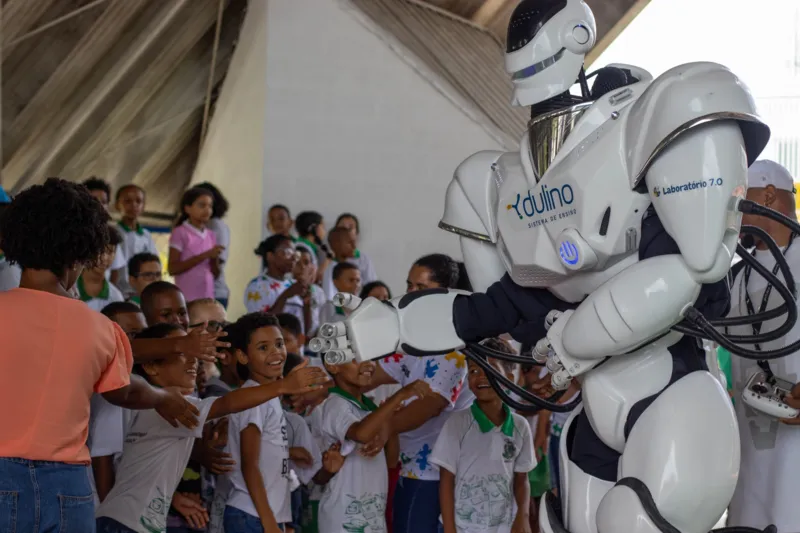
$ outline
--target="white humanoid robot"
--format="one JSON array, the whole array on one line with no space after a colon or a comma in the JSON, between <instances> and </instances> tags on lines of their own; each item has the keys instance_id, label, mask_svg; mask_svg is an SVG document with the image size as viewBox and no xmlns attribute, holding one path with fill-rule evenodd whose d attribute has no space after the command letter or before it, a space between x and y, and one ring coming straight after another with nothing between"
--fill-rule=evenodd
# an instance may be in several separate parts
<instances>
[{"instance_id":1,"label":"white humanoid robot","mask_svg":"<svg viewBox=\"0 0 800 533\"><path fill-rule=\"evenodd\" d=\"M486 151L472 155L459 166L448 190L441 228L459 234L463 256L475 295L441 289L418 292L388 302L366 299L342 323L325 325L315 346L331 360L370 360L398 351L417 356L442 354L467 347L485 337L507 333L536 347L533 356L546 361L556 388L564 390L573 377L581 382L582 400L564 427L560 446L561 500L543 498L540 526L544 532L597 533L707 533L723 514L735 490L739 461L739 435L729 396L706 369L703 350L696 339L672 329L691 316L722 317L728 303L725 279L737 247L741 224L740 201L746 195L747 169L766 145L770 130L757 118L752 97L740 80L725 67L711 63L683 64L654 79L644 70L620 64L601 70L590 91L583 69L584 57L596 41L595 17L583 0L523 0L511 17L505 66L515 82L514 105L532 106L532 119L516 153ZM569 95L577 80L582 96Z\"/></svg>"}]
</instances>

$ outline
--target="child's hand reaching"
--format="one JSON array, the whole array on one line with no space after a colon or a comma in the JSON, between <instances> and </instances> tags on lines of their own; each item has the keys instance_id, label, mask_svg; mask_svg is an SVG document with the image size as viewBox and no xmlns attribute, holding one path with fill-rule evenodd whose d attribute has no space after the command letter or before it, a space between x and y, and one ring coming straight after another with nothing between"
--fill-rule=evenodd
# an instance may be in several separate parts
<instances>
[{"instance_id":1,"label":"child's hand reaching","mask_svg":"<svg viewBox=\"0 0 800 533\"><path fill-rule=\"evenodd\" d=\"M161 396L155 409L158 414L174 427L178 427L179 424L191 429L195 428L198 423L199 410L191 403L187 401L180 389L169 387L161 390Z\"/></svg>"},{"instance_id":2,"label":"child's hand reaching","mask_svg":"<svg viewBox=\"0 0 800 533\"><path fill-rule=\"evenodd\" d=\"M310 367L307 360L296 366L286 377L281 380L283 388L281 395L286 395L301 394L316 390L331 383L330 379L323 369L319 367Z\"/></svg>"},{"instance_id":3,"label":"child's hand reaching","mask_svg":"<svg viewBox=\"0 0 800 533\"><path fill-rule=\"evenodd\" d=\"M359 449L359 454L366 457L373 457L379 454L384 449L392 434L388 424L383 426L379 432L368 442L364 443Z\"/></svg>"},{"instance_id":4,"label":"child's hand reaching","mask_svg":"<svg viewBox=\"0 0 800 533\"><path fill-rule=\"evenodd\" d=\"M205 528L209 521L209 517L208 512L199 500L199 495L186 494L177 492L173 494L172 505L184 518L191 528L199 530Z\"/></svg>"},{"instance_id":5,"label":"child's hand reaching","mask_svg":"<svg viewBox=\"0 0 800 533\"><path fill-rule=\"evenodd\" d=\"M421 399L428 395L430 395L432 391L428 383L422 380L417 380L403 387L397 394L401 396L404 401L416 397L417 399Z\"/></svg>"},{"instance_id":6,"label":"child's hand reaching","mask_svg":"<svg viewBox=\"0 0 800 533\"><path fill-rule=\"evenodd\" d=\"M201 361L216 362L218 356L217 349L230 347L230 344L219 339L227 335L224 331L212 332L207 331L206 327L193 329L186 336L178 338L179 347L181 352L188 357L194 357Z\"/></svg>"},{"instance_id":7,"label":"child's hand reaching","mask_svg":"<svg viewBox=\"0 0 800 533\"><path fill-rule=\"evenodd\" d=\"M305 468L310 468L313 464L313 458L309 451L304 448L300 447L289 447L289 459L299 466Z\"/></svg>"},{"instance_id":8,"label":"child's hand reaching","mask_svg":"<svg viewBox=\"0 0 800 533\"><path fill-rule=\"evenodd\" d=\"M341 442L336 442L330 446L328 450L324 452L322 456L323 468L326 471L332 474L336 473L340 470L344 463L345 459L340 453L341 447Z\"/></svg>"},{"instance_id":9,"label":"child's hand reaching","mask_svg":"<svg viewBox=\"0 0 800 533\"><path fill-rule=\"evenodd\" d=\"M221 245L217 245L205 252L207 258L212 259L218 259L225 249L225 247Z\"/></svg>"}]
</instances>

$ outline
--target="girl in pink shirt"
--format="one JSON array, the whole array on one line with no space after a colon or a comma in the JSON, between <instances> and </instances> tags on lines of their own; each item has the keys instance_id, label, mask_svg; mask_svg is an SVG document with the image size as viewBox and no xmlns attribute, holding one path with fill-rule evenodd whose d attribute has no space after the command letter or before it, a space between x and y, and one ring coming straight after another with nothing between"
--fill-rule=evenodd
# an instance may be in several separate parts
<instances>
[{"instance_id":1,"label":"girl in pink shirt","mask_svg":"<svg viewBox=\"0 0 800 533\"><path fill-rule=\"evenodd\" d=\"M217 245L214 232L206 227L213 213L213 194L206 188L194 187L184 193L181 203L181 214L173 230L169 243L169 254L168 271L175 279L175 283L183 293L187 301L210 298L214 298L215 279L219 276L221 263L220 257L225 247Z\"/></svg>"}]
</instances>

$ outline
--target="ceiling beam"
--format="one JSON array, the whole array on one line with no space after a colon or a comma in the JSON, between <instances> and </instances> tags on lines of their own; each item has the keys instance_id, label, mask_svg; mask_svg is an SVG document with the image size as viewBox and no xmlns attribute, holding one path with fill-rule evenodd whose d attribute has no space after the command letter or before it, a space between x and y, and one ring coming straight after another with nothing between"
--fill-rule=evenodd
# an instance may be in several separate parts
<instances>
[{"instance_id":1,"label":"ceiling beam","mask_svg":"<svg viewBox=\"0 0 800 533\"><path fill-rule=\"evenodd\" d=\"M0 42L2 43L2 58L7 57L12 48L8 45L20 37L29 32L32 27L42 15L49 11L55 0L8 0L2 7L2 38Z\"/></svg>"},{"instance_id":2,"label":"ceiling beam","mask_svg":"<svg viewBox=\"0 0 800 533\"><path fill-rule=\"evenodd\" d=\"M471 18L472 22L484 27L488 27L499 13L513 0L485 0L479 8Z\"/></svg>"},{"instance_id":3,"label":"ceiling beam","mask_svg":"<svg viewBox=\"0 0 800 533\"><path fill-rule=\"evenodd\" d=\"M127 92L108 115L93 130L90 137L81 146L79 152L72 155L67 167L81 167L88 164L100 154L119 142L120 138L125 134L129 126L166 84L187 55L215 23L217 16L217 2L210 0L204 0L202 6L193 0L192 8L181 20L179 32L175 32L172 39L162 49L136 81L136 89ZM171 108L186 107L187 90L185 84L176 91L176 99ZM188 73L199 88L198 106L202 106L202 88L206 79L198 77L195 69ZM181 77L181 71L174 74Z\"/></svg>"},{"instance_id":4,"label":"ceiling beam","mask_svg":"<svg viewBox=\"0 0 800 533\"><path fill-rule=\"evenodd\" d=\"M103 57L119 39L119 35L147 3L143 0L128 0L123 2L113 2L94 23L68 55L15 118L8 132L8 137L4 138L4 145L6 156L12 156L18 145L29 136L38 118L52 116L76 90L81 82L85 80Z\"/></svg>"},{"instance_id":5,"label":"ceiling beam","mask_svg":"<svg viewBox=\"0 0 800 533\"><path fill-rule=\"evenodd\" d=\"M650 0L634 0L630 6L623 14L620 18L600 40L589 53L585 60L585 66L588 67L596 60L638 15L649 4Z\"/></svg>"},{"instance_id":6,"label":"ceiling beam","mask_svg":"<svg viewBox=\"0 0 800 533\"><path fill-rule=\"evenodd\" d=\"M66 122L56 133L49 142L42 143L42 139L33 136L25 140L25 145L18 150L3 168L3 175L18 181L12 185L17 189L25 185L25 181L31 176L42 177L55 159L74 138L79 131L106 100L112 92L119 87L128 74L143 58L160 36L177 20L190 0L175 0L165 4L131 46L114 66L90 92L77 107ZM37 149L45 145L46 151L42 153ZM47 121L53 117L42 117Z\"/></svg>"}]
</instances>

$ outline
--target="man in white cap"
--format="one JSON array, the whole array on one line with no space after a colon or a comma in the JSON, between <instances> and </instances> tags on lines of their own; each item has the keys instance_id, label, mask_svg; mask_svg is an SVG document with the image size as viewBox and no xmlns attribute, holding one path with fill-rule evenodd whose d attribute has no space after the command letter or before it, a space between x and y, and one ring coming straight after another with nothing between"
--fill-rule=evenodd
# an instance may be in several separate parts
<instances>
[{"instance_id":1,"label":"man in white cap","mask_svg":"<svg viewBox=\"0 0 800 533\"><path fill-rule=\"evenodd\" d=\"M756 372L768 369L778 378L795 384L800 382L800 352L768 363L749 360L734 355L731 359L734 401L740 431L741 449L741 467L738 485L729 509L728 525L762 528L769 524L775 524L780 533L800 533L800 508L797 504L796 485L800 475L800 418L779 421L758 412L743 403L741 394L749 378ZM747 198L796 219L794 181L787 169L773 161L763 160L754 163L749 169ZM746 266L737 272L731 286L731 310L729 316L745 316L778 307L783 301L776 291L767 289L766 280ZM742 225L757 226L766 231L783 250L795 280L800 281L800 240L786 227L763 217L745 215ZM786 315L754 326L740 326L728 328L728 334L747 335L774 330L785 321ZM782 338L754 346L755 350L770 350L785 346L800 338L800 319L788 334ZM771 272L776 272L775 261L765 244L756 241L755 258Z\"/></svg>"}]
</instances>

